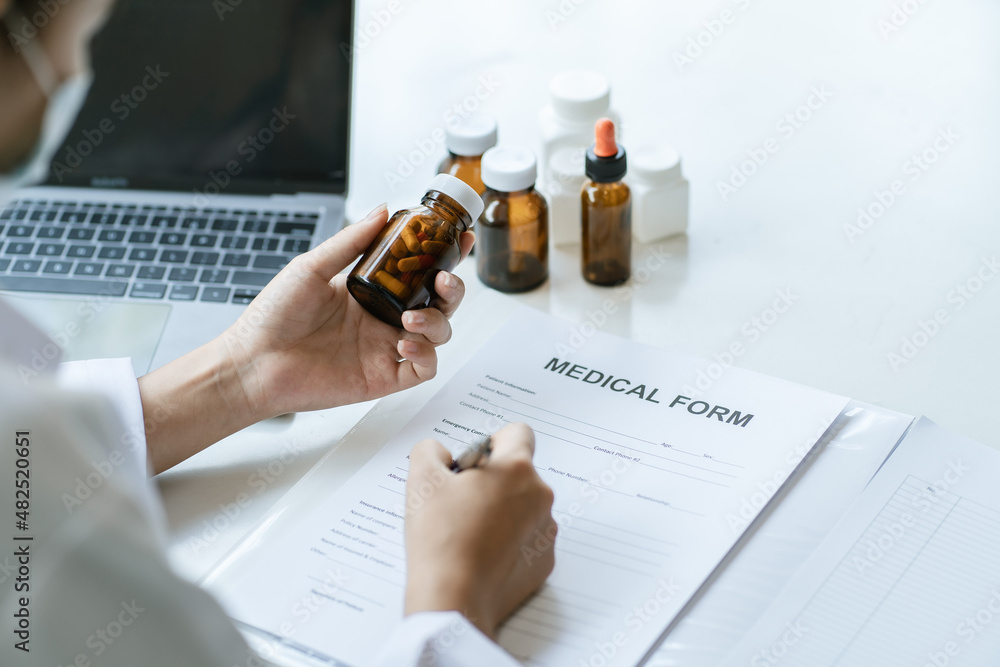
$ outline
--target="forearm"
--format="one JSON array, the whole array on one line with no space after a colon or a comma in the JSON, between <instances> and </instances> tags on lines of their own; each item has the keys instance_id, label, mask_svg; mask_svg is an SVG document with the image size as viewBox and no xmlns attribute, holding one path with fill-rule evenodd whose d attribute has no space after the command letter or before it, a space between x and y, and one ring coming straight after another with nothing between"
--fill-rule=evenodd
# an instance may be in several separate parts
<instances>
[{"instance_id":1,"label":"forearm","mask_svg":"<svg viewBox=\"0 0 1000 667\"><path fill-rule=\"evenodd\" d=\"M192 352L140 378L139 385L144 417L148 455L155 474L168 469L218 441L270 415L263 415L249 403L242 386L237 368L227 353L223 342L217 339Z\"/></svg>"}]
</instances>

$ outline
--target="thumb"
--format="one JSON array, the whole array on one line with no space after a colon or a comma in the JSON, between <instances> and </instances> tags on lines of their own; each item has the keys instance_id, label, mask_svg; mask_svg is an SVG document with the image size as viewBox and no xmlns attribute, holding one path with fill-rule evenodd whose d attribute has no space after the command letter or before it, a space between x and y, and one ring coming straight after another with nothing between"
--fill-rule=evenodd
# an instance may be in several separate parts
<instances>
[{"instance_id":1,"label":"thumb","mask_svg":"<svg viewBox=\"0 0 1000 667\"><path fill-rule=\"evenodd\" d=\"M358 258L369 246L388 221L387 204L381 204L360 221L345 228L302 257L308 269L330 280Z\"/></svg>"},{"instance_id":2,"label":"thumb","mask_svg":"<svg viewBox=\"0 0 1000 667\"><path fill-rule=\"evenodd\" d=\"M418 483L436 471L448 471L452 460L450 452L438 441L431 439L426 439L417 443L412 450L409 457L410 461L408 479Z\"/></svg>"},{"instance_id":3,"label":"thumb","mask_svg":"<svg viewBox=\"0 0 1000 667\"><path fill-rule=\"evenodd\" d=\"M410 460L406 486L407 508L411 512L420 509L424 504L449 478L452 474L449 469L452 458L450 452L440 443L432 439L426 439L419 442L410 453Z\"/></svg>"}]
</instances>

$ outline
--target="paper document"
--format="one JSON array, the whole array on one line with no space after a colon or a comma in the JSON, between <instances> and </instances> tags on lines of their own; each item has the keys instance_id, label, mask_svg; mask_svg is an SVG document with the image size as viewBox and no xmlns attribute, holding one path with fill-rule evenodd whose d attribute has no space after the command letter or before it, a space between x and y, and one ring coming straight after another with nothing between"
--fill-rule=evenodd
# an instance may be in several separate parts
<instances>
[{"instance_id":1,"label":"paper document","mask_svg":"<svg viewBox=\"0 0 1000 667\"><path fill-rule=\"evenodd\" d=\"M996 665L1000 656L1000 491L1000 452L952 433L924 418L917 422L840 523L793 578L724 664L728 666L895 667L946 667Z\"/></svg>"},{"instance_id":2,"label":"paper document","mask_svg":"<svg viewBox=\"0 0 1000 667\"><path fill-rule=\"evenodd\" d=\"M350 664L367 664L400 620L406 571L403 541L407 455L417 440L433 436L457 453L478 436L513 421L526 421L537 432L535 466L555 492L554 514L560 526L556 547L556 569L544 587L503 626L498 641L518 659L536 665L630 665L637 662L701 585L842 409L846 399L733 367L699 390L695 380L704 374L705 362L595 332L581 344L570 324L522 308L350 481L302 516L274 518L298 524L290 538L258 545L246 566L232 565L208 584L235 619L290 643Z\"/></svg>"}]
</instances>

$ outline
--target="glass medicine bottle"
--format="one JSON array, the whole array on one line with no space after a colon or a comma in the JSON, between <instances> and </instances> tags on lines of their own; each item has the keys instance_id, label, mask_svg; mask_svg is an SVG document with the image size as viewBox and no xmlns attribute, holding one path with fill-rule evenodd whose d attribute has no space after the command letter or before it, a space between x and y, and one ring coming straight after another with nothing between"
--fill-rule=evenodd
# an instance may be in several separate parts
<instances>
[{"instance_id":1,"label":"glass medicine bottle","mask_svg":"<svg viewBox=\"0 0 1000 667\"><path fill-rule=\"evenodd\" d=\"M613 122L603 118L595 125L596 141L586 152L585 167L587 178L581 192L582 249L582 272L586 281L603 286L617 285L629 279L631 267L631 197L629 188L622 180L626 173L626 150L615 143Z\"/></svg>"},{"instance_id":2,"label":"glass medicine bottle","mask_svg":"<svg viewBox=\"0 0 1000 667\"><path fill-rule=\"evenodd\" d=\"M483 210L482 198L472 188L453 176L441 174L432 181L419 205L395 212L348 276L347 285L351 294L365 309L382 321L396 327L402 327L401 315L407 310L426 308L435 299L434 282L437 273L442 270L452 271L461 259L459 239L461 233L470 229Z\"/></svg>"},{"instance_id":3,"label":"glass medicine bottle","mask_svg":"<svg viewBox=\"0 0 1000 667\"><path fill-rule=\"evenodd\" d=\"M483 195L484 209L477 232L477 268L479 277L485 285L504 292L520 292L532 289L543 283L548 275L548 209L545 199L534 187L537 173L536 158L529 149L497 147L487 151L482 160L482 176L486 189Z\"/></svg>"},{"instance_id":4,"label":"glass medicine bottle","mask_svg":"<svg viewBox=\"0 0 1000 667\"><path fill-rule=\"evenodd\" d=\"M484 153L497 143L497 122L493 117L482 113L473 113L464 118L448 124L445 129L445 139L448 155L439 165L438 173L447 173L460 179L482 195L485 189L481 176L481 160Z\"/></svg>"}]
</instances>

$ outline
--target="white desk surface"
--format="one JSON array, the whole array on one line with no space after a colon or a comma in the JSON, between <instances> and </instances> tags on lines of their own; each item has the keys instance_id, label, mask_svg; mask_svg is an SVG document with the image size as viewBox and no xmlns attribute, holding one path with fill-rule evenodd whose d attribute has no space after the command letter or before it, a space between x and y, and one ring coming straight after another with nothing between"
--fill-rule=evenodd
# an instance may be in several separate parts
<instances>
[{"instance_id":1,"label":"white desk surface","mask_svg":"<svg viewBox=\"0 0 1000 667\"><path fill-rule=\"evenodd\" d=\"M526 303L579 323L610 298L618 307L603 330L710 358L738 341L746 347L738 365L912 414L925 414L947 427L994 446L1000 443L995 407L1000 359L1000 276L986 282L960 310L951 291L968 281L1000 251L1000 201L997 197L1000 102L1000 4L986 0L955 0L945 3L849 0L821 5L784 0L690 3L584 0L455 3L442 0L359 0L358 29L379 14L392 17L356 55L350 211L352 220L386 199L396 208L414 203L433 174L442 145L393 191L384 177L443 124L448 109L476 92L481 76L500 83L479 106L500 119L501 142L537 146L536 116L552 73L579 66L600 69L613 81L613 105L623 114L625 148L648 141L677 146L692 188L689 234L662 244L669 261L650 275L629 300L582 282L577 249L556 249L551 260L552 278L545 286L520 298ZM358 405L260 424L207 450L159 478L170 521L171 558L187 577L202 576L324 452L337 443L370 406ZM725 202L715 185L772 136L781 148ZM843 228L898 178L907 189L864 234L850 242ZM941 308L949 319L909 362L894 370L887 357ZM910 157L932 147L939 130L949 128L959 137L915 182L903 170ZM726 8L731 20L692 63L679 70L673 58ZM789 138L775 127L821 85L833 95ZM754 341L747 335L781 291L790 291L796 300ZM914 13L884 40L878 24L904 3ZM470 261L458 270L474 294L481 290ZM650 248L635 248L634 268L650 258Z\"/></svg>"}]
</instances>

